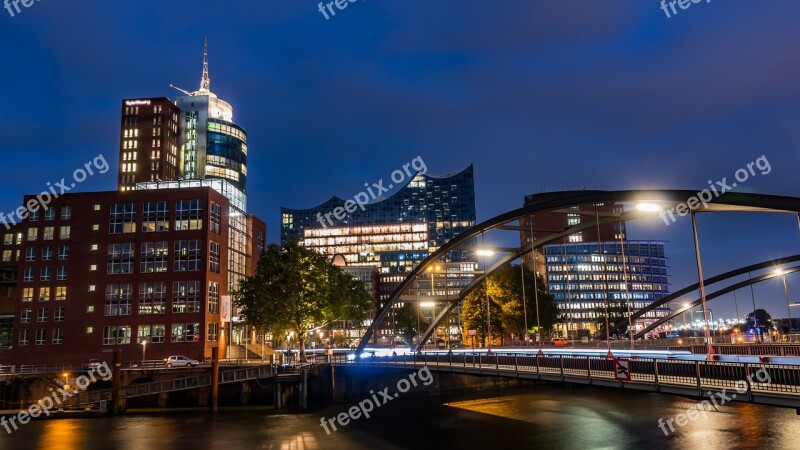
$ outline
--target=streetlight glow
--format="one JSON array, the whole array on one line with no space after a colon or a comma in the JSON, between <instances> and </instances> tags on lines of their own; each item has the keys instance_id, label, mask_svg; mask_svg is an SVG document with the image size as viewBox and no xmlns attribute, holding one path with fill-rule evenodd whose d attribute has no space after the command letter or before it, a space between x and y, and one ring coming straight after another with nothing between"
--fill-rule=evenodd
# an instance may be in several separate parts
<instances>
[{"instance_id":1,"label":"streetlight glow","mask_svg":"<svg viewBox=\"0 0 800 450\"><path fill-rule=\"evenodd\" d=\"M421 302L419 305L420 308L433 308L435 305L435 303L433 302Z\"/></svg>"},{"instance_id":2,"label":"streetlight glow","mask_svg":"<svg viewBox=\"0 0 800 450\"><path fill-rule=\"evenodd\" d=\"M656 204L652 203L643 202L641 203L636 204L636 209L637 209L644 212L659 212L662 208Z\"/></svg>"},{"instance_id":3,"label":"streetlight glow","mask_svg":"<svg viewBox=\"0 0 800 450\"><path fill-rule=\"evenodd\" d=\"M494 255L494 251L485 249L481 249L476 251L476 254L480 256L490 256Z\"/></svg>"}]
</instances>

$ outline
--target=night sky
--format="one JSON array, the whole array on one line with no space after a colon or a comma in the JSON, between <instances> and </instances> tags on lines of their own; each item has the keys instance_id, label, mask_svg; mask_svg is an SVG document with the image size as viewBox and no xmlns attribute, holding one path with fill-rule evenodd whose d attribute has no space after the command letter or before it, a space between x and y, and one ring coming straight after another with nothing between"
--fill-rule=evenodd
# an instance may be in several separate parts
<instances>
[{"instance_id":1,"label":"night sky","mask_svg":"<svg viewBox=\"0 0 800 450\"><path fill-rule=\"evenodd\" d=\"M795 196L800 154L800 29L797 25L800 3L794 0L698 3L668 19L656 0L601 1L400 1L358 0L326 21L314 1L296 0L164 2L160 1L40 0L14 17L0 9L0 118L0 151L6 156L0 169L0 210L10 211L19 205L23 194L37 193L102 152L115 169L84 182L79 191L115 190L121 98L179 96L169 83L196 91L201 73L203 36L209 39L211 90L235 106L235 120L249 132L249 210L268 222L270 242L279 240L279 207L309 208L335 195L348 198L420 155L432 174L445 174L475 163L477 208L479 222L521 205L524 195L547 190L665 188L700 189L765 154L772 173L752 177L735 190ZM740 214L698 218L707 275L797 252L800 237L795 216ZM696 280L688 217L667 228L659 219L630 225L632 239L667 239L673 291ZM756 287L756 302L777 317L786 317L786 304L779 280ZM711 303L716 316L734 316L732 295ZM788 277L791 301L800 301L800 277ZM740 312L753 310L748 289L739 292Z\"/></svg>"}]
</instances>

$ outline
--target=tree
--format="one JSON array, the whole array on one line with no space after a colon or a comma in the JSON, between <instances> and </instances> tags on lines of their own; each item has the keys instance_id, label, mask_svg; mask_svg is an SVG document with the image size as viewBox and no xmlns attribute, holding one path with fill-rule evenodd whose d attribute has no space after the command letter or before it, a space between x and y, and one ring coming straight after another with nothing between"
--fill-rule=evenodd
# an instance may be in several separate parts
<instances>
[{"instance_id":1,"label":"tree","mask_svg":"<svg viewBox=\"0 0 800 450\"><path fill-rule=\"evenodd\" d=\"M609 327L613 327L615 324L623 319L628 317L627 303L610 300L608 300L607 305L600 306L594 309L596 320L597 330L596 337L605 339L606 335L606 306L608 310L608 321ZM615 332L611 334L612 336L618 333L624 334L628 327L628 323L627 321L619 328L619 332Z\"/></svg>"},{"instance_id":2,"label":"tree","mask_svg":"<svg viewBox=\"0 0 800 450\"><path fill-rule=\"evenodd\" d=\"M462 303L461 312L461 319L463 325L467 330L474 329L483 346L486 346L487 328L486 283L481 283L481 285L466 296ZM502 310L500 304L492 298L493 284L490 278L489 283L489 298L492 322L492 338L500 336L503 328L501 323Z\"/></svg>"},{"instance_id":3,"label":"tree","mask_svg":"<svg viewBox=\"0 0 800 450\"><path fill-rule=\"evenodd\" d=\"M402 307L394 309L394 320L395 328L400 335L408 344L412 343L415 336L419 336L428 327L430 323L424 316L420 314L419 307L409 303L404 303Z\"/></svg>"},{"instance_id":4,"label":"tree","mask_svg":"<svg viewBox=\"0 0 800 450\"><path fill-rule=\"evenodd\" d=\"M754 330L754 332L760 335L767 333L773 326L771 315L764 309L756 309L745 317L745 330Z\"/></svg>"},{"instance_id":5,"label":"tree","mask_svg":"<svg viewBox=\"0 0 800 450\"><path fill-rule=\"evenodd\" d=\"M322 328L334 321L362 321L367 318L372 306L372 300L361 282L355 280L335 266L324 256L302 247L294 241L284 246L273 244L268 247L259 260L255 275L247 278L241 284L239 290L234 293L235 303L248 324L258 327L270 327L274 334L292 331L296 333L300 349L301 360L305 360L305 343L308 333L315 329Z\"/></svg>"},{"instance_id":6,"label":"tree","mask_svg":"<svg viewBox=\"0 0 800 450\"><path fill-rule=\"evenodd\" d=\"M507 330L520 336L524 336L533 330L537 332L544 331L550 331L560 316L560 311L556 304L552 295L547 289L542 277L538 276L534 284L534 273L526 268L521 272L520 265L510 265L499 270L491 277L496 279L500 291L498 298L502 306L503 316L503 322ZM534 293L535 287L538 288L538 322L537 319L537 297ZM525 319L527 311L527 331L525 327ZM537 330L537 323L541 325L541 330ZM524 298L523 295L523 275L524 279ZM523 307L523 297L525 301L525 307Z\"/></svg>"},{"instance_id":7,"label":"tree","mask_svg":"<svg viewBox=\"0 0 800 450\"><path fill-rule=\"evenodd\" d=\"M489 277L489 296L491 305L492 331L493 337L502 337L506 331L522 336L536 329L537 321L537 297L534 293L534 274L528 269L521 270L519 265L509 265L498 270ZM467 329L475 329L481 341L485 343L486 327L486 282L467 295L462 305L462 321ZM542 330L551 330L561 313L541 277L536 282L538 289L538 317ZM525 307L523 307L523 276L525 289ZM525 314L527 309L528 330L525 329Z\"/></svg>"}]
</instances>

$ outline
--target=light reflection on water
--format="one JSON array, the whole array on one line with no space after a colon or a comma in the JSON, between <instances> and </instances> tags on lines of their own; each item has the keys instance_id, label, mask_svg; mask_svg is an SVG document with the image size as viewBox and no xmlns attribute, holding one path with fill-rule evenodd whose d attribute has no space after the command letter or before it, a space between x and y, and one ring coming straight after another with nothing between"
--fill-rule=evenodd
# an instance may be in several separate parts
<instances>
[{"instance_id":1,"label":"light reflection on water","mask_svg":"<svg viewBox=\"0 0 800 450\"><path fill-rule=\"evenodd\" d=\"M320 426L320 417L330 418L347 409L349 405L333 405L320 410L291 413L268 410L228 409L217 414L172 412L158 415L131 415L114 418L90 419L69 419L31 422L10 436L0 435L0 449L149 449L172 448L210 449L272 449L276 450L434 448L438 450L484 448L591 449L686 448L706 450L739 448L784 449L800 448L800 419L793 410L738 403L727 404L681 427L675 425L676 432L667 438L658 426L658 418L669 419L697 405L693 399L653 393L552 385L509 391L482 392L455 396L398 399L375 410L371 419L358 420L328 436Z\"/></svg>"}]
</instances>

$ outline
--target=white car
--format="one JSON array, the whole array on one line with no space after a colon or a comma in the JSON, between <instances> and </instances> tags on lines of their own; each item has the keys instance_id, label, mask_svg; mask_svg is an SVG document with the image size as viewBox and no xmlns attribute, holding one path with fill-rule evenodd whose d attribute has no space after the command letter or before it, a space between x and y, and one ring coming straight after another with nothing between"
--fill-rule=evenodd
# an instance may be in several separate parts
<instances>
[{"instance_id":1,"label":"white car","mask_svg":"<svg viewBox=\"0 0 800 450\"><path fill-rule=\"evenodd\" d=\"M195 367L199 365L199 362L196 360L188 358L184 356L178 355L169 356L165 361L167 368L175 367Z\"/></svg>"}]
</instances>

